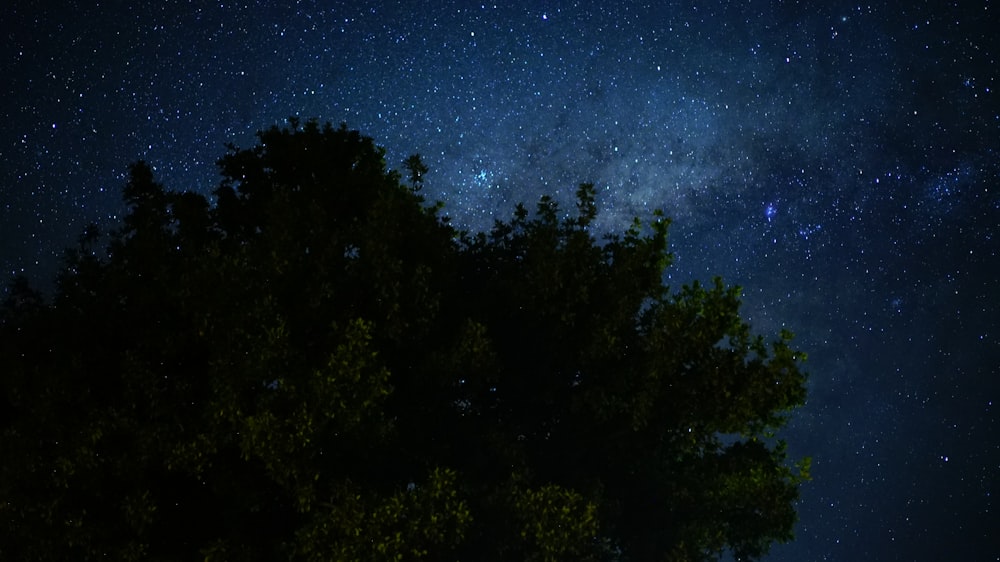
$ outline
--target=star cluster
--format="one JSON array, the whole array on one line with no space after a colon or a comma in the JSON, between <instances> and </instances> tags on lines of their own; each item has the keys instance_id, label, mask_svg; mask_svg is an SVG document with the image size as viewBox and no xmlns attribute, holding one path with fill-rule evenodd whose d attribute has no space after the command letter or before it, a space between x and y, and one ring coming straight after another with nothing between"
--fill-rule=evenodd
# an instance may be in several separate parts
<instances>
[{"instance_id":1,"label":"star cluster","mask_svg":"<svg viewBox=\"0 0 1000 562\"><path fill-rule=\"evenodd\" d=\"M22 273L44 280L56 270L61 252L90 221L113 226L124 211L118 197L128 162L145 158L168 187L211 193L217 180L214 162L230 143L248 147L255 131L293 115L349 124L385 145L391 166L418 151L429 168L424 193L446 202L445 212L462 228L481 229L546 192L570 209L576 184L589 180L598 187L599 230L612 232L661 207L675 220L670 234L676 260L667 280L672 286L718 274L745 288L745 313L763 334L789 327L810 356L810 398L786 432L793 454L814 456L814 481L803 489L796 542L774 549L769 560L931 560L995 558L996 485L1000 480L997 366L1000 362L996 281L1000 266L1000 46L997 7L979 1L898 9L885 4L750 2L561 3L362 2L71 3L58 9L16 0L0 11L4 37L0 143L0 263L5 276Z\"/></svg>"}]
</instances>

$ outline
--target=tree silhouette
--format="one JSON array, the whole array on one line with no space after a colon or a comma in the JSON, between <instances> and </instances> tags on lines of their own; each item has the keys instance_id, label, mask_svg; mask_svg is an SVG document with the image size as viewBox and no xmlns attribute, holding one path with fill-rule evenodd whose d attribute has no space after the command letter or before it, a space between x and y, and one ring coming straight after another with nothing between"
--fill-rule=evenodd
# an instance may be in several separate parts
<instances>
[{"instance_id":1,"label":"tree silhouette","mask_svg":"<svg viewBox=\"0 0 1000 562\"><path fill-rule=\"evenodd\" d=\"M383 151L357 131L292 120L290 127L268 129L251 150L232 147L219 163L224 177L213 204L198 194L167 192L144 163L133 164L123 195L131 210L102 253L92 248L99 237L91 228L67 257L51 304L19 278L11 285L1 315L0 556L5 559L240 560L710 560L729 548L737 558L758 559L774 542L791 539L795 500L809 463L789 466L775 431L805 396L802 354L790 348L788 332L768 344L739 317L739 289L716 280L671 291L661 283L670 259L663 215L597 242L591 226L598 212L593 185L579 186L576 213L568 216L544 196L533 213L518 205L512 219L477 235L458 231L417 193L428 171L417 155L405 160L409 183L386 168Z\"/></svg>"}]
</instances>

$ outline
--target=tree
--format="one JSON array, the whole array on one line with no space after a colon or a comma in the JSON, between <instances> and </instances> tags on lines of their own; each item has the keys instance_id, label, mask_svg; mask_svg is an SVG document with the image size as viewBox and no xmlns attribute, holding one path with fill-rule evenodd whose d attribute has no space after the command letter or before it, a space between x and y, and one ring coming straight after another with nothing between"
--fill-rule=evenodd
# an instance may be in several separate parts
<instances>
[{"instance_id":1,"label":"tree","mask_svg":"<svg viewBox=\"0 0 1000 562\"><path fill-rule=\"evenodd\" d=\"M410 183L385 165L384 151L355 131L293 120L290 127L268 129L251 150L232 147L220 161L223 178L212 203L195 193L167 192L144 163L133 164L123 196L131 211L101 254L92 247L101 236L89 229L67 257L53 302L47 304L22 278L14 281L0 317L0 375L3 383L0 482L0 557L5 559L240 560L709 560L730 549L737 558L759 559L773 542L791 539L795 502L808 462L790 466L775 432L805 396L802 354L792 349L788 332L769 344L738 316L740 290L716 280L671 291L662 284L669 222L661 215L597 242L591 225L598 212L593 185L580 185L575 214L565 214L550 197L481 233L458 232L418 194L427 169L416 155L406 160Z\"/></svg>"}]
</instances>

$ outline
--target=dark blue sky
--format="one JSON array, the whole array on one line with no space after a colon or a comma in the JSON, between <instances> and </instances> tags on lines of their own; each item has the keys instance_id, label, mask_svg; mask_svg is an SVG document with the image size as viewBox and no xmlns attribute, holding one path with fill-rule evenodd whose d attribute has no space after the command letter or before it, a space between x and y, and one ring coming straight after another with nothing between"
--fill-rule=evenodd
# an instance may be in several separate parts
<instances>
[{"instance_id":1,"label":"dark blue sky","mask_svg":"<svg viewBox=\"0 0 1000 562\"><path fill-rule=\"evenodd\" d=\"M592 180L599 188L600 228L615 231L661 207L674 217L672 285L717 274L745 288L745 313L762 334L789 327L810 356L810 399L785 433L794 454L814 456L814 481L803 489L796 542L775 548L769 560L991 560L1000 557L998 486L1000 482L1000 292L1000 33L1000 7L987 2L926 2L904 7L884 3L698 2L517 2L500 5L465 2L299 2L285 8L262 2L64 2L61 9L42 9L39 2L13 0L0 9L3 48L0 63L0 263L4 277L24 272L46 286L62 251L90 221L112 226L123 209L118 200L128 162L146 158L167 187L210 193L218 179L213 163L230 143L249 147L255 131L294 115L348 123L386 147L392 167L419 151L431 169L425 188L461 226L480 229L546 192L567 203L579 182Z\"/></svg>"}]
</instances>

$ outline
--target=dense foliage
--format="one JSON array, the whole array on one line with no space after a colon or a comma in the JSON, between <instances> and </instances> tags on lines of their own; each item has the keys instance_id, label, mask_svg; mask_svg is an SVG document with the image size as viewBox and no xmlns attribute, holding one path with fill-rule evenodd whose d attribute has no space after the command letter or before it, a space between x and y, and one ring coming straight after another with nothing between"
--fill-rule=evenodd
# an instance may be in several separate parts
<instances>
[{"instance_id":1,"label":"dense foliage","mask_svg":"<svg viewBox=\"0 0 1000 562\"><path fill-rule=\"evenodd\" d=\"M407 176L386 169L383 150L357 132L293 120L288 128L266 130L253 149L231 149L219 162L224 176L213 204L197 193L165 191L144 163L133 164L124 195L130 210L121 229L103 236L90 228L68 257L50 304L20 278L10 285L0 319L0 558L7 560L706 560L729 548L738 558L758 558L775 541L791 539L797 494L807 466L789 466L773 432L804 398L804 375L786 332L769 344L739 317L739 290L716 281L671 292L661 282L668 264L667 221L661 217L598 241L590 227L597 213L593 186L580 186L575 213L565 213L548 197L483 234L458 233L419 193L427 170L416 156L405 161Z\"/></svg>"}]
</instances>

